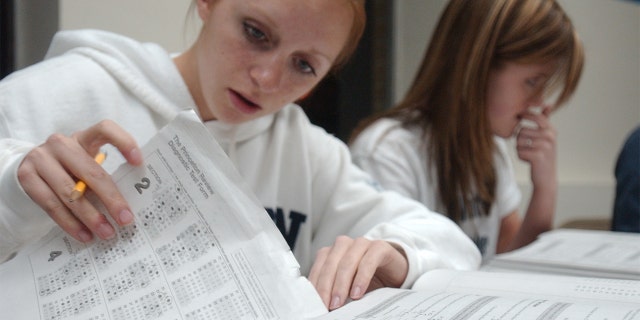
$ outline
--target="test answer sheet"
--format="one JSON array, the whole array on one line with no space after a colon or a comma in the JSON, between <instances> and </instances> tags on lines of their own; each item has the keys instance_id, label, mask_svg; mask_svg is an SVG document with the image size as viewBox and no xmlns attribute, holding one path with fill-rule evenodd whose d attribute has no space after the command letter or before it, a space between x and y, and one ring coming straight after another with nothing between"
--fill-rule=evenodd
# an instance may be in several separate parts
<instances>
[{"instance_id":1,"label":"test answer sheet","mask_svg":"<svg viewBox=\"0 0 640 320\"><path fill-rule=\"evenodd\" d=\"M112 176L136 216L133 225L117 229L116 240L97 241L88 246L76 241L58 228L8 262L0 265L0 308L3 317L10 319L92 319L290 319L311 318L328 312L311 283L299 274L299 265L285 241L267 214L242 181L235 168L193 111L186 111L181 113L143 147L144 165L137 168L124 163Z\"/></svg>"}]
</instances>

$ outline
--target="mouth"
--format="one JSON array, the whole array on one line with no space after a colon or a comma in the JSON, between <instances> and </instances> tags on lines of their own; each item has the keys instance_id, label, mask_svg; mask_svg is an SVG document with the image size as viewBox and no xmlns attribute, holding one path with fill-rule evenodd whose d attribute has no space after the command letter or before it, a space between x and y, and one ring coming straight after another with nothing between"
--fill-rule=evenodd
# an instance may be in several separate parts
<instances>
[{"instance_id":1,"label":"mouth","mask_svg":"<svg viewBox=\"0 0 640 320\"><path fill-rule=\"evenodd\" d=\"M261 110L262 108L261 106L246 97L238 92L231 89L228 90L231 102L237 110L243 113L248 114L252 114Z\"/></svg>"}]
</instances>

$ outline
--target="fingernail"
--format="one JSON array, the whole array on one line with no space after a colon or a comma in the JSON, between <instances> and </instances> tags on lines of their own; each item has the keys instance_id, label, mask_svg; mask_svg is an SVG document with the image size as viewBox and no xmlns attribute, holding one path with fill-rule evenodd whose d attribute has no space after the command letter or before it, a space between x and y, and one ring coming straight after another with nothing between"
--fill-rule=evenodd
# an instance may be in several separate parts
<instances>
[{"instance_id":1,"label":"fingernail","mask_svg":"<svg viewBox=\"0 0 640 320\"><path fill-rule=\"evenodd\" d=\"M133 214L128 210L124 210L120 212L120 221L122 225L127 225L133 221Z\"/></svg>"},{"instance_id":2,"label":"fingernail","mask_svg":"<svg viewBox=\"0 0 640 320\"><path fill-rule=\"evenodd\" d=\"M141 163L142 161L142 156L138 148L134 148L129 152L129 156L132 161L134 164Z\"/></svg>"},{"instance_id":3,"label":"fingernail","mask_svg":"<svg viewBox=\"0 0 640 320\"><path fill-rule=\"evenodd\" d=\"M330 305L330 309L335 309L339 307L340 305L340 297L338 296L334 296L332 300Z\"/></svg>"},{"instance_id":4,"label":"fingernail","mask_svg":"<svg viewBox=\"0 0 640 320\"><path fill-rule=\"evenodd\" d=\"M85 230L81 230L77 235L79 239L83 242L90 242L92 239L92 237L90 233Z\"/></svg>"},{"instance_id":5,"label":"fingernail","mask_svg":"<svg viewBox=\"0 0 640 320\"><path fill-rule=\"evenodd\" d=\"M362 291L360 287L361 286L355 286L352 288L351 297L355 299L360 298L361 293Z\"/></svg>"},{"instance_id":6,"label":"fingernail","mask_svg":"<svg viewBox=\"0 0 640 320\"><path fill-rule=\"evenodd\" d=\"M115 233L115 232L112 226L108 223L104 223L100 225L97 231L101 238L106 239L110 239L114 237Z\"/></svg>"}]
</instances>

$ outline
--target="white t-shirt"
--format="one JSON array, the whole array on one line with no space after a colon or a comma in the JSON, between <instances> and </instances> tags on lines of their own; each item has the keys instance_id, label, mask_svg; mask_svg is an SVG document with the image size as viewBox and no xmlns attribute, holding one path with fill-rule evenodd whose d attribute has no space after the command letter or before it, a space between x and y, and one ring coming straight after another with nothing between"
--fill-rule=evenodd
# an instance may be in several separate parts
<instances>
[{"instance_id":1,"label":"white t-shirt","mask_svg":"<svg viewBox=\"0 0 640 320\"><path fill-rule=\"evenodd\" d=\"M350 148L354 162L370 174L384 189L392 190L416 200L424 204L431 209L438 212L444 212L444 206L437 198L437 177L428 162L427 151L427 140L423 138L423 132L419 127L404 128L399 121L394 119L383 118L377 121L362 132L352 144ZM497 186L496 199L488 216L479 214L460 222L460 226L464 231L476 244L483 255L483 262L495 255L501 220L505 216L517 210L521 200L521 194L514 177L512 164L506 149L506 142L501 138L495 137L498 152L494 156L495 166L497 173Z\"/></svg>"}]
</instances>

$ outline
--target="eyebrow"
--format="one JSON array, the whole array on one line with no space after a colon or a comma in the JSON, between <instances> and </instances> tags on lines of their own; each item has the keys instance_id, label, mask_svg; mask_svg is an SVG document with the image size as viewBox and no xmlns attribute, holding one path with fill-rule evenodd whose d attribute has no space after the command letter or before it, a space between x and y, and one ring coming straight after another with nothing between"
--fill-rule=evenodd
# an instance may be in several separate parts
<instances>
[{"instance_id":1,"label":"eyebrow","mask_svg":"<svg viewBox=\"0 0 640 320\"><path fill-rule=\"evenodd\" d=\"M265 21L269 28L274 29L277 25L275 20L271 19L270 15L260 7L256 5L254 5L254 2L249 2L244 8L244 10L247 10L251 12L256 12L260 17L260 19ZM261 24L266 24L262 22L261 20Z\"/></svg>"},{"instance_id":2,"label":"eyebrow","mask_svg":"<svg viewBox=\"0 0 640 320\"><path fill-rule=\"evenodd\" d=\"M322 57L323 58L331 65L332 64L331 62L332 60L326 55L318 50L314 48L312 48L308 51L308 55L309 54Z\"/></svg>"},{"instance_id":3,"label":"eyebrow","mask_svg":"<svg viewBox=\"0 0 640 320\"><path fill-rule=\"evenodd\" d=\"M268 33L272 35L276 33L275 40L279 40L279 35L281 31L279 30L278 25L275 20L272 19L270 14L259 6L258 6L253 2L249 2L243 9L254 13L259 20L255 21L262 26L270 29L276 31ZM316 48L313 47L307 50L298 50L293 53L298 52L311 56L319 56L323 58L329 65L329 70L333 64L332 59L322 52ZM339 55L339 53L336 57L336 60Z\"/></svg>"}]
</instances>

